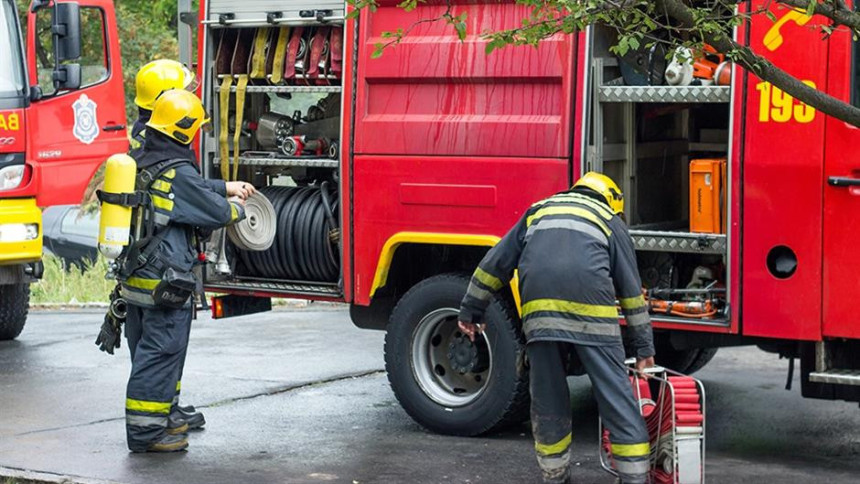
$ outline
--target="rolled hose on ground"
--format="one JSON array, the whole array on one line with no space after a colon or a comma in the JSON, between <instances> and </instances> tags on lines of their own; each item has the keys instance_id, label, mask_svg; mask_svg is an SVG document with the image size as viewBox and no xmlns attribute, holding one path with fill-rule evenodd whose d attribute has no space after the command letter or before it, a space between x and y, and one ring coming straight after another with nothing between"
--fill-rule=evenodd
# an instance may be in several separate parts
<instances>
[{"instance_id":1,"label":"rolled hose on ground","mask_svg":"<svg viewBox=\"0 0 860 484\"><path fill-rule=\"evenodd\" d=\"M318 186L291 187L279 186L268 186L260 190L272 203L276 219L276 232L273 244L266 251L237 250L243 264L239 271L240 275L273 279L284 279L298 281L336 282L339 275L339 252L331 234L338 228L337 216L338 198L336 191L330 188L327 181Z\"/></svg>"}]
</instances>

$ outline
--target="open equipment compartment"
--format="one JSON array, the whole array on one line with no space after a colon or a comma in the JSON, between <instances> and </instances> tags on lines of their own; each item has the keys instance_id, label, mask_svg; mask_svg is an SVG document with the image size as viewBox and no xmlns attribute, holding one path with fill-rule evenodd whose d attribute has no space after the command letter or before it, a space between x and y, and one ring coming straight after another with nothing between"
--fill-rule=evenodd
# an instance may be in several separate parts
<instances>
[{"instance_id":1,"label":"open equipment compartment","mask_svg":"<svg viewBox=\"0 0 860 484\"><path fill-rule=\"evenodd\" d=\"M216 291L220 288L275 295L286 294L337 298L342 295L341 246L339 213L341 116L344 50L344 2L329 0L312 4L299 1L251 1L238 3L212 0L206 13L203 63L205 104L211 108L213 131L202 135L202 160L207 177L249 181L273 203L276 219L264 221L276 225L275 243L265 251L256 252L239 249L225 237L214 236L209 245L210 262L205 271L205 286Z\"/></svg>"},{"instance_id":2,"label":"open equipment compartment","mask_svg":"<svg viewBox=\"0 0 860 484\"><path fill-rule=\"evenodd\" d=\"M609 27L595 26L589 29L589 80L586 95L590 102L585 112L584 170L602 171L618 182L625 195L625 214L636 249L640 273L652 314L658 320L728 325L729 305L727 286L728 262L729 168L731 120L731 65L721 56L707 52L692 54L687 62L674 62L660 44L642 46L619 58L608 49L616 43L617 33Z\"/></svg>"}]
</instances>

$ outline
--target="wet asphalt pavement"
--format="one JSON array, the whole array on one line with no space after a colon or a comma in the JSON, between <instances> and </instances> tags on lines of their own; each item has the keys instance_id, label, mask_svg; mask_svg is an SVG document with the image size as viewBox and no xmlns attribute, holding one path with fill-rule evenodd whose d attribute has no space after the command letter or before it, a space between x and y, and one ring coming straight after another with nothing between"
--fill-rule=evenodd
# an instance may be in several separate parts
<instances>
[{"instance_id":1,"label":"wet asphalt pavement","mask_svg":"<svg viewBox=\"0 0 860 484\"><path fill-rule=\"evenodd\" d=\"M457 438L431 434L414 423L397 404L383 372L382 333L353 328L344 310L312 309L275 312L217 321L204 318L194 323L183 385L183 403L201 406L208 422L206 430L191 435L189 452L170 455L132 455L126 451L123 416L125 383L130 367L125 343L114 358L99 352L92 343L102 319L97 312L36 312L17 341L0 343L0 475L13 469L125 483L454 483L532 483L539 475L527 424L483 438ZM786 362L752 348L725 349L698 375L705 383L708 394L707 483L847 483L860 481L860 412L856 404L801 399L797 382L792 392L783 390ZM575 483L612 483L614 479L601 471L597 460L597 413L586 377L570 379L575 419L574 440Z\"/></svg>"}]
</instances>

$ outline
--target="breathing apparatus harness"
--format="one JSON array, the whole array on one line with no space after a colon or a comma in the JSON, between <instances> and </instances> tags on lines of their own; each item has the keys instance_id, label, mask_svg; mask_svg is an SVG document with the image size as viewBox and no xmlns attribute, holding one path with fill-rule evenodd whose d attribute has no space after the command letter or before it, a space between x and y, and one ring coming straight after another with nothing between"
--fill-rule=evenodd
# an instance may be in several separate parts
<instances>
[{"instance_id":1,"label":"breathing apparatus harness","mask_svg":"<svg viewBox=\"0 0 860 484\"><path fill-rule=\"evenodd\" d=\"M199 289L199 285L191 272L178 271L165 262L152 260L156 250L167 235L170 215L157 213L149 192L154 182L170 170L184 163L188 163L187 159L177 158L163 161L138 171L135 182L135 191L131 193L112 193L101 190L97 191L98 200L103 203L132 208L132 232L130 236L130 242L111 265L105 278L116 279L118 283L111 293L111 304L95 343L101 350L113 355L113 348L120 348L121 328L127 317L127 301L121 293L121 284L129 279L135 271L149 264L155 264L157 272L161 272L161 280L152 291L152 297L156 305L174 308L182 308L192 293Z\"/></svg>"},{"instance_id":2,"label":"breathing apparatus harness","mask_svg":"<svg viewBox=\"0 0 860 484\"><path fill-rule=\"evenodd\" d=\"M134 193L113 194L101 191L97 193L100 201L132 208L132 223L134 231L131 236L132 240L111 268L108 277L114 277L121 281L127 280L133 273L150 262L151 257L167 233L166 228L170 220L169 215L157 213L149 191L153 183L168 171L188 161L184 159L169 159L138 171Z\"/></svg>"}]
</instances>

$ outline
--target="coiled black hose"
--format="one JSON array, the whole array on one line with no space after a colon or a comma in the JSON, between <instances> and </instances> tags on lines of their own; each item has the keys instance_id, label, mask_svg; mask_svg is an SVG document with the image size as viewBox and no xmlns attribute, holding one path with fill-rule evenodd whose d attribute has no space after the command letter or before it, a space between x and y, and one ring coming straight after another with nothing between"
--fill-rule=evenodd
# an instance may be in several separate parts
<instances>
[{"instance_id":1,"label":"coiled black hose","mask_svg":"<svg viewBox=\"0 0 860 484\"><path fill-rule=\"evenodd\" d=\"M274 244L268 250L256 252L237 250L242 265L237 269L240 275L274 279L284 279L296 281L337 282L339 275L339 250L332 234L339 228L338 217L338 199L336 191L330 189L327 181L318 186L289 187L269 186L260 190L272 203L275 210L277 227Z\"/></svg>"}]
</instances>

